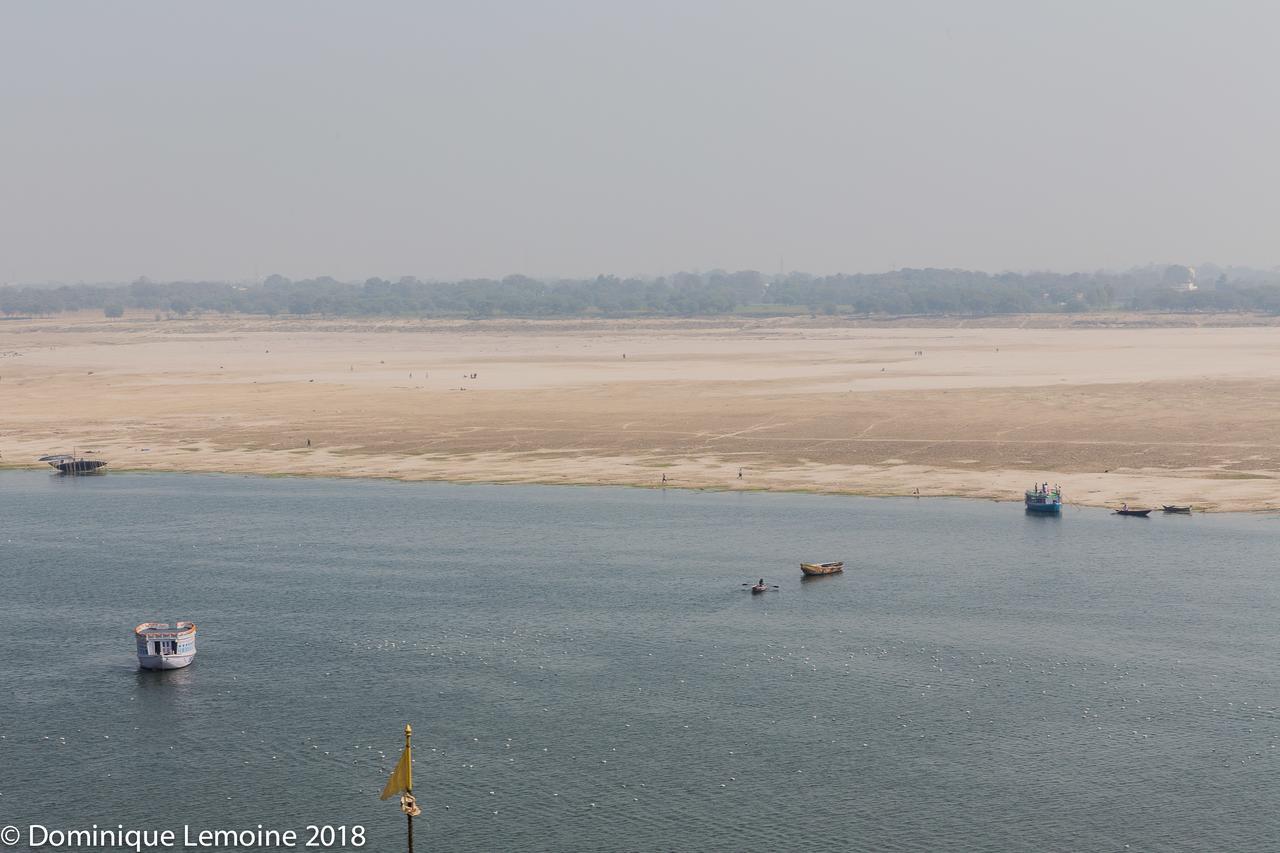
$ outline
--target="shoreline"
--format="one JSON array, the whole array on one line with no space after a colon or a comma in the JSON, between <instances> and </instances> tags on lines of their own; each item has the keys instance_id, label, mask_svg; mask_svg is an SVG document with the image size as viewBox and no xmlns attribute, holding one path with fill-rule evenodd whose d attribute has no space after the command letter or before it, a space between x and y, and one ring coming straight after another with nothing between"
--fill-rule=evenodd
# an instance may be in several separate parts
<instances>
[{"instance_id":1,"label":"shoreline","mask_svg":"<svg viewBox=\"0 0 1280 853\"><path fill-rule=\"evenodd\" d=\"M1105 327L1044 327L1032 316L980 327L968 323L874 326L808 319L719 324L684 321L425 322L252 320L208 317L180 322L64 318L0 326L0 463L18 469L49 453L96 453L116 471L212 472L466 482L612 485L675 488L891 496L951 496L1017 502L1033 481L1061 483L1069 504L1090 506L1189 504L1207 512L1280 510L1280 325L1130 327L1127 319Z\"/></svg>"},{"instance_id":2,"label":"shoreline","mask_svg":"<svg viewBox=\"0 0 1280 853\"><path fill-rule=\"evenodd\" d=\"M461 485L597 487L643 489L652 491L675 490L714 493L791 494L887 499L896 498L940 498L1015 504L1022 502L1022 495L975 489L964 491L931 490L915 493L852 487L822 487L745 485L669 481L665 484L622 480L540 479L514 475L510 477L404 476L335 470L287 471L243 468L143 467L111 467L103 473L88 476L108 476L113 473L138 474L208 475L278 479L294 478L305 479L362 480L411 484L422 483ZM1280 505L1233 505L1224 507L1214 503L1192 501L1192 514L1259 514L1280 512ZM1068 497L1063 503L1064 511L1072 507L1107 510L1116 509L1116 501L1074 500ZM38 473L46 469L36 465L0 462L0 471L25 471ZM1162 505L1159 501L1136 504L1143 508L1149 507L1158 514ZM49 468L50 476L58 476Z\"/></svg>"}]
</instances>

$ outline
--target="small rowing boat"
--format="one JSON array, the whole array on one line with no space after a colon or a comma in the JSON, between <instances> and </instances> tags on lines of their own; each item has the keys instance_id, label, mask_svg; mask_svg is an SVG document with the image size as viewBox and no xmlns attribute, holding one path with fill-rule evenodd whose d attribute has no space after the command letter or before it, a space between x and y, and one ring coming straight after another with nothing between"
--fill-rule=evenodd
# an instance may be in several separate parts
<instances>
[{"instance_id":1,"label":"small rowing boat","mask_svg":"<svg viewBox=\"0 0 1280 853\"><path fill-rule=\"evenodd\" d=\"M1122 508L1113 511L1113 514L1124 516L1141 517L1146 517L1153 511L1150 509L1136 509Z\"/></svg>"},{"instance_id":2,"label":"small rowing boat","mask_svg":"<svg viewBox=\"0 0 1280 853\"><path fill-rule=\"evenodd\" d=\"M1165 513L1189 514L1193 511L1190 505L1162 505L1162 511Z\"/></svg>"},{"instance_id":3,"label":"small rowing boat","mask_svg":"<svg viewBox=\"0 0 1280 853\"><path fill-rule=\"evenodd\" d=\"M756 595L761 594L767 591L768 587L763 584L758 584L751 586L750 591L752 595Z\"/></svg>"},{"instance_id":4,"label":"small rowing boat","mask_svg":"<svg viewBox=\"0 0 1280 853\"><path fill-rule=\"evenodd\" d=\"M816 563L801 563L800 567L804 575L811 576L829 575L843 572L844 564L843 560L834 562Z\"/></svg>"}]
</instances>

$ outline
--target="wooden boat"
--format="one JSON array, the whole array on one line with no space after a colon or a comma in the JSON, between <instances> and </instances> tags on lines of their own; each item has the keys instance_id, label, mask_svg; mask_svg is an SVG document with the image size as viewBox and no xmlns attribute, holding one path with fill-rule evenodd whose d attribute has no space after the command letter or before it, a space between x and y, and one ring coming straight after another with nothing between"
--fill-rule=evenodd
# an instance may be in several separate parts
<instances>
[{"instance_id":1,"label":"wooden boat","mask_svg":"<svg viewBox=\"0 0 1280 853\"><path fill-rule=\"evenodd\" d=\"M763 584L758 584L751 586L750 591L752 595L756 595L764 593L768 590L768 586Z\"/></svg>"},{"instance_id":2,"label":"wooden boat","mask_svg":"<svg viewBox=\"0 0 1280 853\"><path fill-rule=\"evenodd\" d=\"M843 572L844 565L843 561L835 561L837 562L815 563L801 563L800 567L804 575L808 576L829 575Z\"/></svg>"},{"instance_id":3,"label":"wooden boat","mask_svg":"<svg viewBox=\"0 0 1280 853\"><path fill-rule=\"evenodd\" d=\"M90 459L76 455L73 450L72 454L64 454L44 456L37 460L46 462L63 474L78 475L95 473L108 463L102 460Z\"/></svg>"},{"instance_id":4,"label":"wooden boat","mask_svg":"<svg viewBox=\"0 0 1280 853\"><path fill-rule=\"evenodd\" d=\"M1191 506L1187 505L1162 505L1162 512L1167 513L1190 514L1192 510Z\"/></svg>"},{"instance_id":5,"label":"wooden boat","mask_svg":"<svg viewBox=\"0 0 1280 853\"><path fill-rule=\"evenodd\" d=\"M1113 514L1125 516L1142 517L1146 517L1153 511L1150 509L1135 509L1122 508L1113 511Z\"/></svg>"}]
</instances>

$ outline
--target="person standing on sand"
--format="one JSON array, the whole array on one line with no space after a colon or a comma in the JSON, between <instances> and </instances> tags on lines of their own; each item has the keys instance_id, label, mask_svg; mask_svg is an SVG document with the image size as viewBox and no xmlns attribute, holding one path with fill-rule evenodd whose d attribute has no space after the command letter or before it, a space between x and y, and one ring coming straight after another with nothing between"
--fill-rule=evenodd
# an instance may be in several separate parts
<instances>
[{"instance_id":1,"label":"person standing on sand","mask_svg":"<svg viewBox=\"0 0 1280 853\"><path fill-rule=\"evenodd\" d=\"M737 473L737 477L738 479L742 479L743 475L743 469L739 468Z\"/></svg>"}]
</instances>

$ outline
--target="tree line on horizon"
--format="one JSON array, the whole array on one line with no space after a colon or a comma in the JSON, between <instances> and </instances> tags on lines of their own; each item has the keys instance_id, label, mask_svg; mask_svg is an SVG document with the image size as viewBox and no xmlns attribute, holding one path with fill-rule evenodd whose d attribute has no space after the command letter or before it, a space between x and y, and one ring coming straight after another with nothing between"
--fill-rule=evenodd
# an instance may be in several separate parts
<instances>
[{"instance_id":1,"label":"tree line on horizon","mask_svg":"<svg viewBox=\"0 0 1280 853\"><path fill-rule=\"evenodd\" d=\"M642 279L600 275L593 279L539 280L520 275L449 282L372 278L360 284L325 277L295 281L276 275L251 285L209 281L158 283L143 278L128 284L29 285L0 287L0 312L7 316L46 316L69 311L100 310L109 318L140 311L182 316L205 314L452 317L709 316L738 313L909 316L1083 312L1104 310L1280 313L1280 270L1173 266L1144 267L1122 272L1064 273L989 273L951 269L903 269L885 273L816 276L800 273L768 277L756 271L689 273Z\"/></svg>"}]
</instances>

